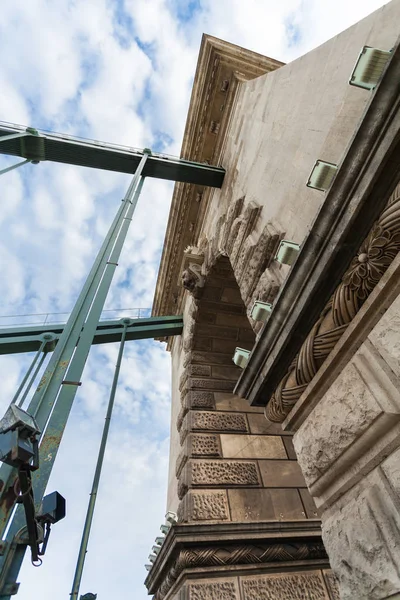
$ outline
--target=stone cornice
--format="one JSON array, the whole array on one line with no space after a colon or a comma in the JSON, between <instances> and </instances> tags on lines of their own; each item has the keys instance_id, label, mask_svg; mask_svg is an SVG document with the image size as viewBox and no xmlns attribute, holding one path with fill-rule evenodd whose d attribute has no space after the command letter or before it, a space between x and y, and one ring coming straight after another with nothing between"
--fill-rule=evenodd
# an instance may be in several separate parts
<instances>
[{"instance_id":1,"label":"stone cornice","mask_svg":"<svg viewBox=\"0 0 400 600\"><path fill-rule=\"evenodd\" d=\"M323 547L319 519L310 519L302 521L285 522L280 521L245 523L179 524L171 528L153 566L146 579L145 584L149 592L153 594L172 585L184 568L195 568L200 566L211 567L226 565L258 565L270 563L313 560L321 562L321 566L328 567L328 561ZM204 550L208 557L200 556L196 565L196 553L202 554ZM216 556L222 548L226 556L222 557ZM182 555L185 551L191 554L186 559ZM233 550L232 555L228 552L231 546ZM215 561L211 557L216 553Z\"/></svg>"},{"instance_id":2,"label":"stone cornice","mask_svg":"<svg viewBox=\"0 0 400 600\"><path fill-rule=\"evenodd\" d=\"M234 106L235 100L240 82L254 78L276 69L285 64L275 60L207 35L203 35L180 156L186 159L213 164L219 164ZM179 304L178 299L182 289L180 283L180 270L184 249L189 245L195 245L206 212L211 189L189 184L176 183L174 190L154 299L153 308L153 315L175 314Z\"/></svg>"},{"instance_id":3,"label":"stone cornice","mask_svg":"<svg viewBox=\"0 0 400 600\"><path fill-rule=\"evenodd\" d=\"M397 44L380 83L372 95L359 126L340 165L332 186L295 263L276 302L270 319L262 331L250 359L235 389L235 393L250 400L252 405L266 405L298 353L306 337L315 325L354 257L378 216L383 210L399 179L400 164L400 49Z\"/></svg>"}]
</instances>

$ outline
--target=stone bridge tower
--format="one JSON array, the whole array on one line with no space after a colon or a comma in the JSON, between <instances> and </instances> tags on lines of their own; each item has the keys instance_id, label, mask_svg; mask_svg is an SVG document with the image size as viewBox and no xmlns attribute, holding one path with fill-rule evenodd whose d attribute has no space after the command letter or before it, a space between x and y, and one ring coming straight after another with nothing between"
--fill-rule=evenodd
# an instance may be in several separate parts
<instances>
[{"instance_id":1,"label":"stone bridge tower","mask_svg":"<svg viewBox=\"0 0 400 600\"><path fill-rule=\"evenodd\" d=\"M346 381L349 405L339 401L331 411L328 403L340 397L340 386L313 421L317 400L307 409L299 407L334 348L379 283L393 277L375 305L379 317L395 298L393 273L400 242L400 202L397 191L399 161L394 144L365 175L375 182L379 171L379 200L358 196L360 207L354 210L355 171L350 167L376 144L370 124L379 118L386 135L395 130L393 106L400 105L400 89L384 79L373 95L347 85L361 47L395 48L387 72L400 68L396 42L400 4L397 0L308 54L288 65L211 37L203 36L183 143L182 158L224 165L227 174L221 190L179 183L175 187L154 302L154 315L184 314L184 335L167 340L172 357L172 411L168 509L178 513L178 523L171 528L145 583L156 600L323 600L388 598L400 590L400 559L394 558L396 542L385 538L380 546L389 552L393 565L382 576L360 566L359 556L364 552L351 536L351 514L347 514L343 495L369 473L367 467L341 485L339 480L345 470L354 468L349 457L337 472L335 461L377 417L373 411L366 416L359 402L365 395L358 381ZM333 186L326 195L305 186L316 159L340 165ZM291 267L276 261L276 250L284 238L302 247L297 262ZM270 321L263 326L249 316L255 299L274 304ZM348 305L348 269L355 273L351 282L366 281L363 298ZM322 403L344 366L338 357L317 397ZM388 379L371 385L376 398L385 387L396 406L394 374L385 369ZM364 361L353 357L369 330L360 326L351 345L346 345L346 360ZM231 362L236 346L253 351L244 372ZM391 459L387 483L395 499L398 474ZM394 437L374 462L371 470L397 449ZM384 254L377 272L370 267L375 245ZM378 432L392 431L398 420L384 417ZM333 324L337 314L346 314L338 330ZM354 261L365 266L368 277L354 268ZM324 495L326 476L335 492ZM348 239L338 231L349 220ZM373 527L364 516L366 539ZM343 178L347 196L336 191ZM380 409L385 414L399 415L398 409ZM357 460L367 451L365 444L353 460ZM338 286L334 316L329 316ZM342 220L337 218L336 206L343 210ZM315 349L315 334L323 336ZM375 539L370 552L380 547ZM379 370L375 356L372 369Z\"/></svg>"}]
</instances>

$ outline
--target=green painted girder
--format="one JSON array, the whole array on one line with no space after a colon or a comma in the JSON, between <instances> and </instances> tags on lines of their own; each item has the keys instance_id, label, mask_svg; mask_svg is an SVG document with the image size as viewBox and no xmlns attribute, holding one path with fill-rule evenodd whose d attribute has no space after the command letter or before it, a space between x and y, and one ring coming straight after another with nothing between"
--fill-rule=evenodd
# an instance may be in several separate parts
<instances>
[{"instance_id":1,"label":"green painted girder","mask_svg":"<svg viewBox=\"0 0 400 600\"><path fill-rule=\"evenodd\" d=\"M43 334L52 333L56 336L55 343L63 332L65 324L46 324L41 326L33 326L11 327L0 329L0 354L8 354L29 352L37 350L40 346ZM167 336L180 335L183 329L183 316L163 316L161 317L139 318L132 320L132 324L127 327L126 341L163 337ZM108 320L99 322L92 344L101 344L120 341L124 327L121 320ZM49 345L47 350L54 350L54 345Z\"/></svg>"},{"instance_id":2,"label":"green painted girder","mask_svg":"<svg viewBox=\"0 0 400 600\"><path fill-rule=\"evenodd\" d=\"M17 125L13 126L0 122L0 148L0 153L17 156L34 161L46 160L131 174L135 172L143 155L142 151L138 149L76 138L61 134L42 132L28 128L28 134L13 138L13 134L26 134L26 128ZM148 157L142 173L143 177L149 177L220 188L223 182L225 172L224 168L190 161L154 152ZM8 140L1 140L6 135Z\"/></svg>"}]
</instances>

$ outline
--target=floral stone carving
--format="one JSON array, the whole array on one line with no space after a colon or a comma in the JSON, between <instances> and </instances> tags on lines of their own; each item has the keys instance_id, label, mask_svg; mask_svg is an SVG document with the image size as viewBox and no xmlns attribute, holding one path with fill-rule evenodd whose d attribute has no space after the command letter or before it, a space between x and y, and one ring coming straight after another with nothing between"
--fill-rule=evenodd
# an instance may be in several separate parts
<instances>
[{"instance_id":1,"label":"floral stone carving","mask_svg":"<svg viewBox=\"0 0 400 600\"><path fill-rule=\"evenodd\" d=\"M276 422L283 422L334 347L400 250L400 185L392 195L385 209L361 246L357 255L352 261L341 282L303 344L289 371L281 381L267 406L266 415L269 420Z\"/></svg>"}]
</instances>

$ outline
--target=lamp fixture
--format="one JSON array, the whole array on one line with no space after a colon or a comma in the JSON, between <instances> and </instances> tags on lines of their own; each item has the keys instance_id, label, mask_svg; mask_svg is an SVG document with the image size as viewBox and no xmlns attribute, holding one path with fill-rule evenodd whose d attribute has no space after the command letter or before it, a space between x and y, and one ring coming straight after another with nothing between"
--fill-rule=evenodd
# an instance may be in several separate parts
<instances>
[{"instance_id":1,"label":"lamp fixture","mask_svg":"<svg viewBox=\"0 0 400 600\"><path fill-rule=\"evenodd\" d=\"M387 63L391 55L391 52L367 46L364 46L361 51L358 58L349 80L349 84L358 87L369 90L373 90L379 82Z\"/></svg>"},{"instance_id":2,"label":"lamp fixture","mask_svg":"<svg viewBox=\"0 0 400 600\"><path fill-rule=\"evenodd\" d=\"M286 240L281 240L275 256L275 260L281 264L292 265L295 261L300 250L300 246L297 243Z\"/></svg>"},{"instance_id":3,"label":"lamp fixture","mask_svg":"<svg viewBox=\"0 0 400 600\"><path fill-rule=\"evenodd\" d=\"M259 321L266 322L271 314L272 308L272 304L264 302L259 300L255 301L250 314L251 318L255 321Z\"/></svg>"},{"instance_id":4,"label":"lamp fixture","mask_svg":"<svg viewBox=\"0 0 400 600\"><path fill-rule=\"evenodd\" d=\"M320 160L317 160L313 168L306 185L308 187L322 191L327 191L331 185L335 175L338 168L335 164Z\"/></svg>"},{"instance_id":5,"label":"lamp fixture","mask_svg":"<svg viewBox=\"0 0 400 600\"><path fill-rule=\"evenodd\" d=\"M250 355L250 351L236 346L234 355L232 361L238 366L243 369L245 368L249 360Z\"/></svg>"},{"instance_id":6,"label":"lamp fixture","mask_svg":"<svg viewBox=\"0 0 400 600\"><path fill-rule=\"evenodd\" d=\"M165 516L166 522L167 523L171 523L169 524L173 525L177 523L177 517L176 513L172 512L173 511L168 511Z\"/></svg>"}]
</instances>

